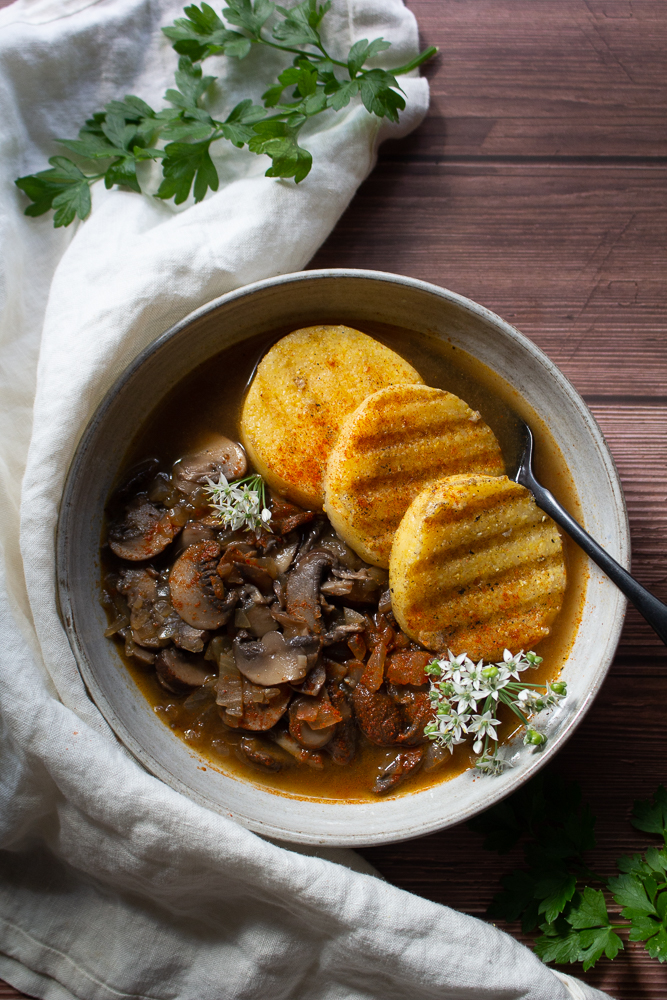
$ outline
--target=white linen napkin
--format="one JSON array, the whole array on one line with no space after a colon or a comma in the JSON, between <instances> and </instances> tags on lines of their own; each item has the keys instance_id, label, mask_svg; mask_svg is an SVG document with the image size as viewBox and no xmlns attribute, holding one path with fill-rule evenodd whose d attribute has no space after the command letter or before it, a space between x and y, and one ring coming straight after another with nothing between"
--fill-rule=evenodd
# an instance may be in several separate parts
<instances>
[{"instance_id":1,"label":"white linen napkin","mask_svg":"<svg viewBox=\"0 0 667 1000\"><path fill-rule=\"evenodd\" d=\"M372 166L381 139L407 133L422 119L428 103L427 84L415 74L402 80L409 103L398 127L378 122L356 103L325 120L307 139L315 167L302 185L263 177L267 161L229 146L217 156L222 188L200 204L180 207L96 185L92 217L74 228L54 231L50 216L28 220L14 177L45 168L47 157L61 151L53 143L109 100L132 92L157 105L172 78L177 58L159 29L181 13L176 0L20 0L0 13L0 270L2 368L0 372L0 700L0 977L45 1000L116 1000L120 998L358 1000L449 998L555 1000L604 996L543 966L531 952L491 926L409 894L380 881L362 859L348 851L311 851L274 845L189 801L143 771L118 744L84 689L57 614L54 583L54 532L64 478L79 436L108 387L135 355L168 327L206 301L253 280L301 269L327 235ZM337 0L328 18L331 45L384 35L397 65L417 52L417 24L399 0ZM228 107L247 95L246 68L220 58L206 64L222 79ZM259 98L276 68L258 60L251 95Z\"/></svg>"}]
</instances>

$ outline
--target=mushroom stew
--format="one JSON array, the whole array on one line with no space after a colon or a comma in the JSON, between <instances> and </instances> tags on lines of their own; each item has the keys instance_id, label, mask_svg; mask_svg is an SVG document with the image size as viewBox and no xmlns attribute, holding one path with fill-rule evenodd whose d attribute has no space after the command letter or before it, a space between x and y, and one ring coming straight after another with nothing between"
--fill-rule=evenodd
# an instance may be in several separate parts
<instances>
[{"instance_id":1,"label":"mushroom stew","mask_svg":"<svg viewBox=\"0 0 667 1000\"><path fill-rule=\"evenodd\" d=\"M369 799L420 788L471 767L469 747L444 750L424 737L424 727L433 716L425 668L435 657L404 635L393 618L386 571L366 563L337 536L326 516L267 493L270 530L225 527L210 502L207 484L223 476L232 483L252 472L235 434L244 387L259 355L275 335L232 347L182 381L152 416L130 448L125 472L109 504L103 551L102 599L108 614L107 636L116 643L130 672L162 720L213 767L288 794L352 800ZM479 407L506 449L510 449L505 406L498 385L489 386L487 370L461 367L446 346L415 334L385 328L372 331L429 373L429 382L460 393ZM574 603L544 645L550 648L544 676L558 673L573 635ZM200 417L200 401L227 380L223 402ZM567 474L552 452L552 477ZM569 549L571 579L583 573Z\"/></svg>"}]
</instances>

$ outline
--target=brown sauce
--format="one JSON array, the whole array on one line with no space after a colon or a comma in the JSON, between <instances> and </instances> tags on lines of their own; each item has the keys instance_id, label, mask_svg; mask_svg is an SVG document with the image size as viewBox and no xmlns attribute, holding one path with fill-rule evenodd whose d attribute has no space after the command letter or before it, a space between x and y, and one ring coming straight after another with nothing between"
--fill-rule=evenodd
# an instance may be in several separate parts
<instances>
[{"instance_id":1,"label":"brown sauce","mask_svg":"<svg viewBox=\"0 0 667 1000\"><path fill-rule=\"evenodd\" d=\"M137 686L160 717L211 768L282 794L349 801L377 800L371 789L376 776L393 758L399 748L376 747L360 735L358 757L348 766L339 766L326 757L321 771L296 762L277 773L258 772L234 752L244 731L225 732L213 706L202 713L201 705L186 706L187 699L174 697L161 687L152 669L146 670L124 655L121 643L116 646ZM438 338L382 324L364 322L359 328L395 350L419 371L426 384L453 392L479 411L497 436L509 471L515 463L519 441L512 409L520 414L531 424L536 442L536 472L539 478L575 516L581 516L575 488L561 453L543 422L535 415L515 389L471 355ZM119 477L119 482L133 465L149 457L157 457L166 471L178 458L206 446L211 437L221 433L238 441L242 399L257 364L269 346L292 329L286 328L228 347L179 382L152 413L131 444ZM557 678L566 660L580 623L587 580L586 558L568 537L563 538L568 582L563 606L549 636L535 648L545 661L537 671L531 671L530 681L543 682ZM409 793L452 778L472 766L472 742L458 747L439 769L429 772L421 771L387 797ZM514 719L503 716L502 736L505 741L516 729ZM103 571L115 568L107 546L103 547Z\"/></svg>"}]
</instances>

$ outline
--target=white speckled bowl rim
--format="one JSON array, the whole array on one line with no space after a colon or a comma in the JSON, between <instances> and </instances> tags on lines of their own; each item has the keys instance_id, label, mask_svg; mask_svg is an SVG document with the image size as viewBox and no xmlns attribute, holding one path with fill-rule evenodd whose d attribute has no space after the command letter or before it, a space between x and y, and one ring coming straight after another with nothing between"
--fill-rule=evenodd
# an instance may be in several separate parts
<instances>
[{"instance_id":1,"label":"white speckled bowl rim","mask_svg":"<svg viewBox=\"0 0 667 1000\"><path fill-rule=\"evenodd\" d=\"M568 681L568 698L544 721L550 742L540 754L517 743L507 751L514 766L499 777L478 777L471 771L423 790L367 803L298 797L277 793L214 768L159 720L124 666L115 645L103 637L107 619L97 597L100 577L99 550L104 506L133 435L162 397L187 373L232 342L291 323L294 328L319 322L339 322L360 327L373 320L444 337L491 367L517 390L548 426L570 469L590 533L626 567L629 563L629 534L625 504L615 464L594 418L570 382L536 346L506 322L476 302L437 286L404 276L364 270L326 269L279 276L248 285L206 304L163 334L122 373L95 413L83 435L70 468L62 502L57 537L57 580L62 619L87 691L121 742L148 771L201 805L228 816L252 830L279 840L329 846L363 846L417 837L462 822L493 805L527 781L554 756L586 714L608 671L620 636L626 599L596 567L591 567L582 621L562 676Z\"/></svg>"}]
</instances>

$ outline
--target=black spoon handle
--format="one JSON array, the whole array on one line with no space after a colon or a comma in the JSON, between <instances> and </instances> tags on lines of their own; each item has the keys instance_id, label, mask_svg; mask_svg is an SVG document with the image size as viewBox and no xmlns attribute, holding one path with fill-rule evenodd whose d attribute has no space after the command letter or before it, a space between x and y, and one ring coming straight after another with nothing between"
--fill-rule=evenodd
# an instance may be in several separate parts
<instances>
[{"instance_id":1,"label":"black spoon handle","mask_svg":"<svg viewBox=\"0 0 667 1000\"><path fill-rule=\"evenodd\" d=\"M571 536L574 540L609 577L638 610L663 642L667 645L667 606L661 602L640 584L587 533L546 488L537 481L531 471L523 466L516 479L534 494L537 505Z\"/></svg>"}]
</instances>

